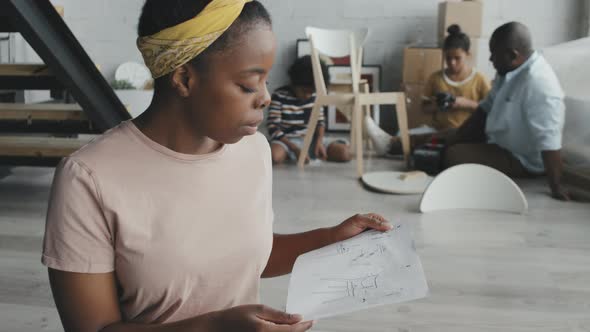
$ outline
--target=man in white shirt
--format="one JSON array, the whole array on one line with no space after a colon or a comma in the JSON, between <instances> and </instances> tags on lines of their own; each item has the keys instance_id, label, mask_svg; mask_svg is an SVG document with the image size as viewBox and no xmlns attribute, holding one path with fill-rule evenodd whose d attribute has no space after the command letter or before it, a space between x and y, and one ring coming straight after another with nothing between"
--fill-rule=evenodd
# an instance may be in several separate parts
<instances>
[{"instance_id":1,"label":"man in white shirt","mask_svg":"<svg viewBox=\"0 0 590 332\"><path fill-rule=\"evenodd\" d=\"M534 51L529 29L521 23L511 22L500 27L493 34L490 42L491 60L498 74L489 95L480 105L477 111L464 124L449 141L450 145L446 152L445 163L447 167L467 163L479 163L495 168L512 177L525 177L546 174L554 198L569 200L569 195L560 183L562 165L561 154L562 135L565 115L564 94L557 77L551 67L540 54Z\"/></svg>"}]
</instances>

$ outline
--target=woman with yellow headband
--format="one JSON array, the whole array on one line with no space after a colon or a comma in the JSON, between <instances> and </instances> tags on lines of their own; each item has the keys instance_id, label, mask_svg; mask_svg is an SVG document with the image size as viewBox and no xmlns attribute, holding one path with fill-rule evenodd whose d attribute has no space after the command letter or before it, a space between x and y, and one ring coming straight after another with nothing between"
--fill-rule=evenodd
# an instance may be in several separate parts
<instances>
[{"instance_id":1,"label":"woman with yellow headband","mask_svg":"<svg viewBox=\"0 0 590 332\"><path fill-rule=\"evenodd\" d=\"M391 227L382 217L374 214L354 216L335 227L288 235L273 234L271 154L267 141L257 130L270 97L265 84L274 60L276 44L268 12L259 2L242 0L147 0L140 16L138 46L155 79L155 91L152 103L140 117L123 123L64 160L56 170L48 212L42 260L47 265L54 297L65 331L307 331L313 324L294 314L289 314L258 304L259 277L272 277L290 273L297 255L351 237L369 228L385 231Z\"/></svg>"}]
</instances>

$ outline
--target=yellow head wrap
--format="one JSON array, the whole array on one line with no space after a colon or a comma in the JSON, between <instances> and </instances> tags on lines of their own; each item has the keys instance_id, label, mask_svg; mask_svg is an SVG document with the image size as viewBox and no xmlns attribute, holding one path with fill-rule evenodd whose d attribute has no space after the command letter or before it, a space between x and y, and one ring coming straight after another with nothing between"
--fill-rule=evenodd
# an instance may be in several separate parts
<instances>
[{"instance_id":1,"label":"yellow head wrap","mask_svg":"<svg viewBox=\"0 0 590 332\"><path fill-rule=\"evenodd\" d=\"M165 75L190 61L206 49L226 31L238 17L243 9L244 5L253 0L212 0L197 16L192 19L172 27L163 30L153 35L138 38L137 45L147 66L150 70L154 79Z\"/></svg>"}]
</instances>

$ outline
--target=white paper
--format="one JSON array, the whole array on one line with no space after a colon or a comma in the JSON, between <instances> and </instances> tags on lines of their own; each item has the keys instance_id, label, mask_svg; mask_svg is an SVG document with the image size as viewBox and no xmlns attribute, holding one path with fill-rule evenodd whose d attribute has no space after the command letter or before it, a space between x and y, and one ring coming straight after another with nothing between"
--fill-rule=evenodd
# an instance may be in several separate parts
<instances>
[{"instance_id":1,"label":"white paper","mask_svg":"<svg viewBox=\"0 0 590 332\"><path fill-rule=\"evenodd\" d=\"M403 224L397 224L391 231L384 233L373 231L365 232L351 239L322 248L302 255L296 260L290 282L286 310L291 313L300 314L307 320L319 319L382 305L399 303L426 297L428 293L428 287L421 263L414 246L409 227Z\"/></svg>"}]
</instances>

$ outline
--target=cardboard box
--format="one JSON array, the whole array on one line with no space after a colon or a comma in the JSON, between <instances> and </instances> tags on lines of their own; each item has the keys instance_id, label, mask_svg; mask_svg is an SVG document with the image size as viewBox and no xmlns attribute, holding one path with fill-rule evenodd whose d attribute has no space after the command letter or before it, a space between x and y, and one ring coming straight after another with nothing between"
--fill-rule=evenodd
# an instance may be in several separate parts
<instances>
[{"instance_id":1,"label":"cardboard box","mask_svg":"<svg viewBox=\"0 0 590 332\"><path fill-rule=\"evenodd\" d=\"M443 69L443 53L442 49L433 47L409 47L404 49L403 76L403 83L424 84L432 74Z\"/></svg>"},{"instance_id":2,"label":"cardboard box","mask_svg":"<svg viewBox=\"0 0 590 332\"><path fill-rule=\"evenodd\" d=\"M483 28L483 3L476 1L463 1L459 2L443 2L439 4L439 40L442 45L444 39L447 35L447 28L453 24L458 24L467 35L473 38L478 38L482 36Z\"/></svg>"},{"instance_id":3,"label":"cardboard box","mask_svg":"<svg viewBox=\"0 0 590 332\"><path fill-rule=\"evenodd\" d=\"M433 122L433 118L432 114L428 114L423 112L423 96L424 84L415 84L405 83L402 87L402 91L406 92L406 103L408 118L408 124L410 129L418 127L425 125L432 126Z\"/></svg>"}]
</instances>

